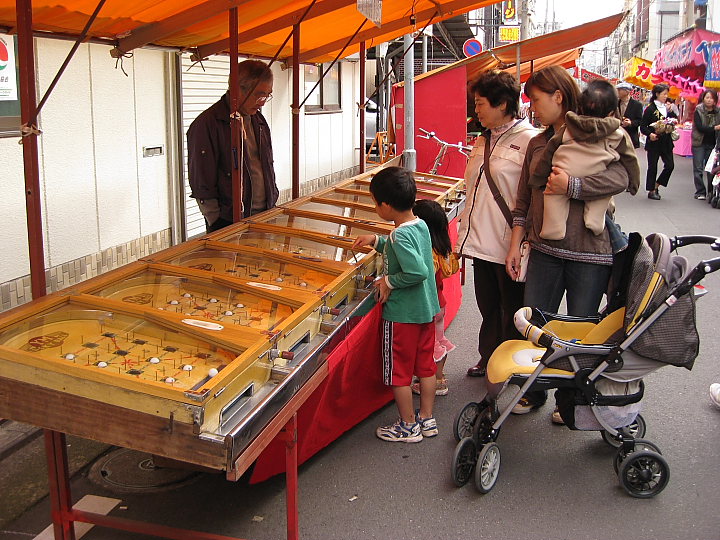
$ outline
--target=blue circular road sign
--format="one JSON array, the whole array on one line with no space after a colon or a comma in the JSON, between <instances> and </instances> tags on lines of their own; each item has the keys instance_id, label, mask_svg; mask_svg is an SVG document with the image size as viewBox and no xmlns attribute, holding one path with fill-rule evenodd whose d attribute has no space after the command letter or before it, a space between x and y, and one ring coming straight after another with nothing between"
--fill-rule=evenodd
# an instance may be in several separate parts
<instances>
[{"instance_id":1,"label":"blue circular road sign","mask_svg":"<svg viewBox=\"0 0 720 540\"><path fill-rule=\"evenodd\" d=\"M467 58L479 54L483 49L481 42L476 39L473 38L466 40L463 46L463 51Z\"/></svg>"}]
</instances>

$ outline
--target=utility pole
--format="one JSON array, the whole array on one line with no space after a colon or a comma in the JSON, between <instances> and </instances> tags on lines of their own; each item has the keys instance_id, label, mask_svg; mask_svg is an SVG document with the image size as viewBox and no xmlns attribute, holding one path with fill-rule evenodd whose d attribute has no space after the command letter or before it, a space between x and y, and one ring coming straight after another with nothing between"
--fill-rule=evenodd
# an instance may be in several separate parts
<instances>
[{"instance_id":1,"label":"utility pole","mask_svg":"<svg viewBox=\"0 0 720 540\"><path fill-rule=\"evenodd\" d=\"M528 0L519 0L518 4L518 13L520 25L520 39L524 40L528 38L529 22L529 17Z\"/></svg>"}]
</instances>

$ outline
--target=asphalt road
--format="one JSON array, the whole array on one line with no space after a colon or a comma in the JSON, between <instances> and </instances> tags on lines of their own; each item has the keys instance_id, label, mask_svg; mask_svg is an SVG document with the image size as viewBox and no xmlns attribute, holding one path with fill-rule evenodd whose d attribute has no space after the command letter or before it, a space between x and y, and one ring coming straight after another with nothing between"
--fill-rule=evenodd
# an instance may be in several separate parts
<instances>
[{"instance_id":1,"label":"asphalt road","mask_svg":"<svg viewBox=\"0 0 720 540\"><path fill-rule=\"evenodd\" d=\"M481 496L471 483L458 489L451 482L450 465L455 444L451 427L454 416L466 402L478 400L484 392L483 382L465 376L465 370L475 362L476 332L480 321L470 282L464 286L465 301L447 336L459 346L446 363L451 393L436 400L436 415L441 435L414 445L385 443L374 436L376 425L391 422L397 415L393 404L379 411L300 467L300 532L303 539L509 539L720 540L720 519L718 515L720 476L720 410L713 408L708 397L709 384L720 379L717 309L720 292L720 276L712 275L703 282L710 292L698 302L697 316L702 348L693 371L668 366L647 377L643 414L649 426L646 437L658 445L671 466L670 483L663 493L652 499L631 499L620 486L612 465L614 453L596 432L575 432L550 424L551 403L531 414L507 420L498 441L503 458L498 483L491 493ZM285 537L285 480L280 476L256 486L227 482L222 475L202 475L181 488L156 494L121 494L100 488L81 473L73 481L74 499L89 493L123 500L112 514L172 526L256 540L277 540ZM676 157L676 169L661 201L647 200L644 191L633 198L626 194L617 198L617 218L625 230L670 234L720 234L720 211L692 198L691 159ZM30 509L0 534L2 540L32 538L51 522L47 499ZM149 538L96 527L83 538L94 540ZM692 264L714 255L706 248L692 246L682 251Z\"/></svg>"}]
</instances>

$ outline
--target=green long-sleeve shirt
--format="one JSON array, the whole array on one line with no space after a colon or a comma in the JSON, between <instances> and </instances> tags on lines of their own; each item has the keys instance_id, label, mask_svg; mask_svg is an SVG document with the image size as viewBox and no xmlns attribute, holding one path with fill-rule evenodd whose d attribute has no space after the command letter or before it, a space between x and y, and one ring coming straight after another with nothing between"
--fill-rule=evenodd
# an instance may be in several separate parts
<instances>
[{"instance_id":1,"label":"green long-sleeve shirt","mask_svg":"<svg viewBox=\"0 0 720 540\"><path fill-rule=\"evenodd\" d=\"M408 323L424 323L431 322L433 318L440 310L435 282L431 240L427 225L423 220L418 218L402 224L392 231L388 237L378 235L374 248L383 255L383 278L392 290L387 301L383 307L383 318L390 321Z\"/></svg>"}]
</instances>

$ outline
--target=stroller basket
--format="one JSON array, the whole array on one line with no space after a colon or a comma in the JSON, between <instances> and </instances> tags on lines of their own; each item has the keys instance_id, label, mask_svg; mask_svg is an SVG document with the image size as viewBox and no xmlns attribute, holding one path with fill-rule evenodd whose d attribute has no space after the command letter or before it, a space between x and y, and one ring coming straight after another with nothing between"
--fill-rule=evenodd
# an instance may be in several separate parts
<instances>
[{"instance_id":1,"label":"stroller basket","mask_svg":"<svg viewBox=\"0 0 720 540\"><path fill-rule=\"evenodd\" d=\"M554 394L560 415L568 428L578 430L588 430L597 431L605 429L598 421L595 415L598 414L606 424L616 429L630 425L634 422L641 409L641 401L644 394L644 384L641 380L625 382L619 382L601 378L595 383L595 387L598 392L594 399L595 413L590 409L591 404L581 390L570 388L559 388Z\"/></svg>"}]
</instances>

